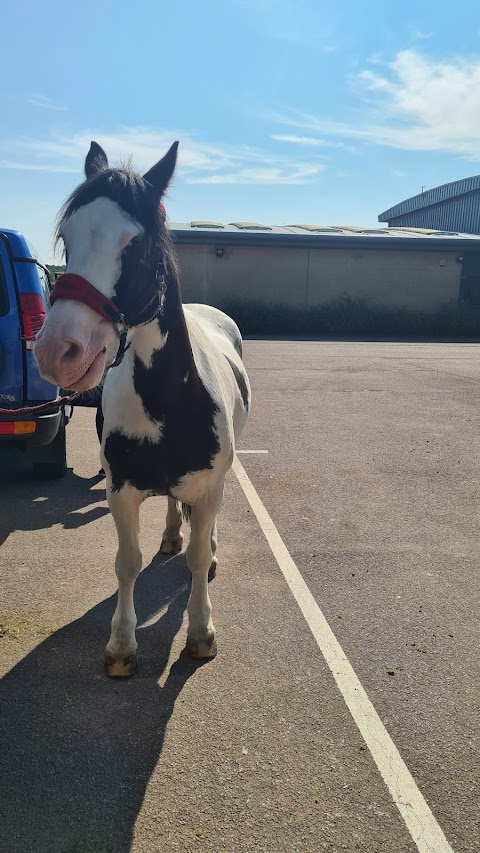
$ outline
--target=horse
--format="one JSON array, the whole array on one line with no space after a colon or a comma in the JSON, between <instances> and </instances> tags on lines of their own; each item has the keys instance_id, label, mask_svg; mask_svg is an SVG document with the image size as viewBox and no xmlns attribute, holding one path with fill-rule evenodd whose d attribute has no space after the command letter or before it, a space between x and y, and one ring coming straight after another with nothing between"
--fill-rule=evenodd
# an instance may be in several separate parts
<instances>
[{"instance_id":1,"label":"horse","mask_svg":"<svg viewBox=\"0 0 480 853\"><path fill-rule=\"evenodd\" d=\"M161 200L170 183L176 166L178 142L143 176L128 163L112 168L101 145L92 142L84 163L85 178L66 200L57 217L56 240L64 244L66 268L51 294L52 307L35 343L35 354L41 375L68 392L84 392L96 387L106 374L102 396L102 433L100 457L106 476L106 495L118 538L115 569L118 580L118 596L105 655L105 674L110 677L127 677L137 670L136 615L134 605L134 585L143 565L139 542L139 508L146 496L167 495L166 523L159 550L163 554L177 554L183 549L182 519L189 520L191 529L186 558L191 574L186 650L194 659L212 659L218 652L208 585L217 568L217 516L223 497L225 477L234 460L235 448L250 409L251 389L242 358L242 339L236 323L219 309L201 304L182 304L176 259Z\"/></svg>"}]
</instances>

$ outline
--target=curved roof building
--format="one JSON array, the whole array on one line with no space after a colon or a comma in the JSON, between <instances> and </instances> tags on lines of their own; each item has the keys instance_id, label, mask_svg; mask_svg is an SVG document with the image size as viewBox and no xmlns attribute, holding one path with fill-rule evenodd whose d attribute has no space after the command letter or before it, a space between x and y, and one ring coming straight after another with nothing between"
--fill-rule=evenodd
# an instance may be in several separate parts
<instances>
[{"instance_id":1,"label":"curved roof building","mask_svg":"<svg viewBox=\"0 0 480 853\"><path fill-rule=\"evenodd\" d=\"M387 222L389 226L397 227L402 226L419 228L436 229L445 231L480 234L480 175L442 185L401 202L382 213L378 217L379 222Z\"/></svg>"}]
</instances>

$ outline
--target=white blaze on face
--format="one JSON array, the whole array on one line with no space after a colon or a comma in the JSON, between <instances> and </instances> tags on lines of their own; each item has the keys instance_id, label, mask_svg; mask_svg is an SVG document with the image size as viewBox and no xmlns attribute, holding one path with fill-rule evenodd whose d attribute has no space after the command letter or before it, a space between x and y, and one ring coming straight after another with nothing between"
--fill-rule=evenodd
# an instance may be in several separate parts
<instances>
[{"instance_id":1,"label":"white blaze on face","mask_svg":"<svg viewBox=\"0 0 480 853\"><path fill-rule=\"evenodd\" d=\"M59 298L54 304L38 336L35 351L41 375L63 388L81 391L93 387L101 380L106 364L113 358L118 345L118 339L113 325L99 316L93 309L78 301ZM100 292L110 300L114 294L114 287L120 276L122 252L132 239L143 233L143 227L122 211L117 204L106 198L100 198L80 208L61 224L60 233L64 240L68 256L67 271L84 277Z\"/></svg>"},{"instance_id":2,"label":"white blaze on face","mask_svg":"<svg viewBox=\"0 0 480 853\"><path fill-rule=\"evenodd\" d=\"M143 227L137 222L133 220L113 201L102 197L80 208L61 224L60 232L65 244L68 257L67 272L81 275L106 296L112 298L115 285L121 273L121 256L123 251L133 238L143 233Z\"/></svg>"}]
</instances>

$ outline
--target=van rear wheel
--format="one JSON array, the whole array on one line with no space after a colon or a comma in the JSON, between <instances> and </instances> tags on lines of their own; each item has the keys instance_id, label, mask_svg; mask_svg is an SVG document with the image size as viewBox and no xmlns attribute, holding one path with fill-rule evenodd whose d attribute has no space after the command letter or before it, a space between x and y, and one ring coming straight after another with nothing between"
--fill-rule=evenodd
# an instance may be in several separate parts
<instances>
[{"instance_id":1,"label":"van rear wheel","mask_svg":"<svg viewBox=\"0 0 480 853\"><path fill-rule=\"evenodd\" d=\"M33 464L33 472L35 477L39 479L51 480L58 479L64 476L67 470L66 447L66 437L65 418L63 417L56 436L52 443L45 448L45 461L35 461Z\"/></svg>"}]
</instances>

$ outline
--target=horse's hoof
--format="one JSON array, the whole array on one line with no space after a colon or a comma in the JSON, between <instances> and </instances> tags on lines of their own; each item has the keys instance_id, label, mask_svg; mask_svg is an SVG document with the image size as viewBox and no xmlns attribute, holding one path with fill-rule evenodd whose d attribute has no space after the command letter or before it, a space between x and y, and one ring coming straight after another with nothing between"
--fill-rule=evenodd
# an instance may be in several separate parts
<instances>
[{"instance_id":1,"label":"horse's hoof","mask_svg":"<svg viewBox=\"0 0 480 853\"><path fill-rule=\"evenodd\" d=\"M118 677L123 678L131 676L137 671L138 665L136 652L135 652L123 658L117 658L107 653L105 656L105 664L104 671L106 676L112 678Z\"/></svg>"},{"instance_id":2,"label":"horse's hoof","mask_svg":"<svg viewBox=\"0 0 480 853\"><path fill-rule=\"evenodd\" d=\"M216 557L214 557L213 556L211 565L209 569L208 576L208 581L214 580L215 576L216 578L218 561Z\"/></svg>"},{"instance_id":3,"label":"horse's hoof","mask_svg":"<svg viewBox=\"0 0 480 853\"><path fill-rule=\"evenodd\" d=\"M169 539L163 538L160 547L160 553L163 554L173 555L181 552L183 545L183 534L178 537L173 539Z\"/></svg>"},{"instance_id":4,"label":"horse's hoof","mask_svg":"<svg viewBox=\"0 0 480 853\"><path fill-rule=\"evenodd\" d=\"M217 645L214 634L211 637L204 641L197 640L187 637L186 648L187 653L194 659L211 659L215 657L217 653Z\"/></svg>"}]
</instances>

